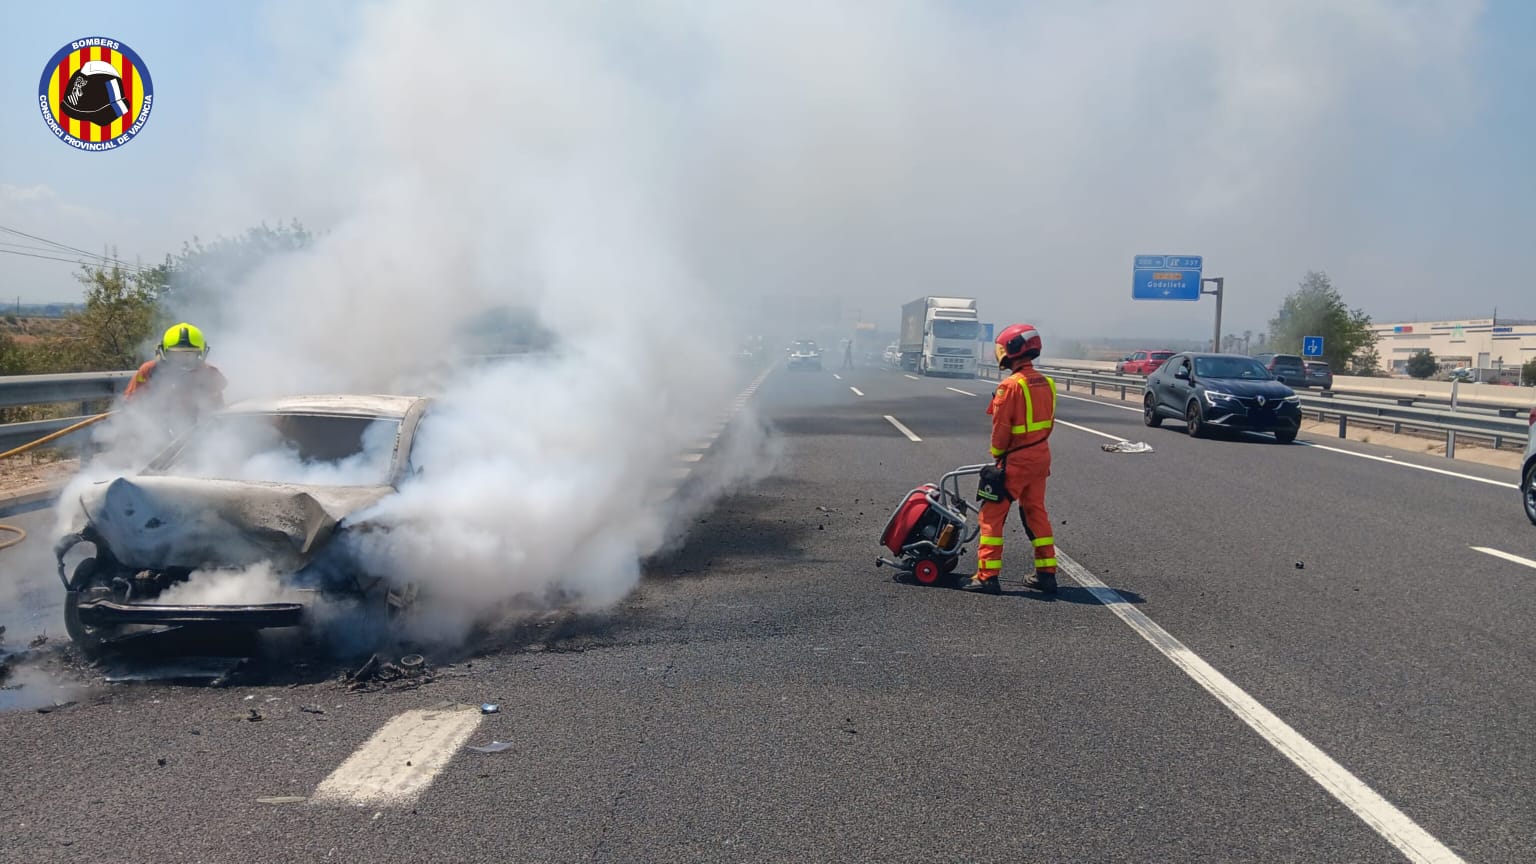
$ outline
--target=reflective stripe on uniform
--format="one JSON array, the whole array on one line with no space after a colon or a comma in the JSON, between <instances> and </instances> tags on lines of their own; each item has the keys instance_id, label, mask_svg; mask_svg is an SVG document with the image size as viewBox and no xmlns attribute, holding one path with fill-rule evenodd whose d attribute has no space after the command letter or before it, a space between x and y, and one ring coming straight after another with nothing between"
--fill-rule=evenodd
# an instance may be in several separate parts
<instances>
[{"instance_id":1,"label":"reflective stripe on uniform","mask_svg":"<svg viewBox=\"0 0 1536 864\"><path fill-rule=\"evenodd\" d=\"M1057 559L1053 557L1051 558L1036 558L1033 565L1038 569L1044 567L1049 567L1053 568L1057 567L1058 563Z\"/></svg>"},{"instance_id":2,"label":"reflective stripe on uniform","mask_svg":"<svg viewBox=\"0 0 1536 864\"><path fill-rule=\"evenodd\" d=\"M1054 544L1054 537L1048 536L1034 539L1032 542L1034 547L1040 547Z\"/></svg>"},{"instance_id":3,"label":"reflective stripe on uniform","mask_svg":"<svg viewBox=\"0 0 1536 864\"><path fill-rule=\"evenodd\" d=\"M983 546L1002 546L1004 538L1000 536L986 536L984 535L979 538L979 544Z\"/></svg>"},{"instance_id":4,"label":"reflective stripe on uniform","mask_svg":"<svg viewBox=\"0 0 1536 864\"><path fill-rule=\"evenodd\" d=\"M1012 426L1011 433L1015 435L1021 435L1052 428L1053 420L1048 418L1037 422L1034 418L1034 408L1029 386L1023 377L1014 378L1019 384L1025 400L1026 413L1025 424ZM1057 401L1057 390L1054 380L1048 376L1042 376L1050 388L1052 399L1052 417L1054 417Z\"/></svg>"},{"instance_id":5,"label":"reflective stripe on uniform","mask_svg":"<svg viewBox=\"0 0 1536 864\"><path fill-rule=\"evenodd\" d=\"M980 562L981 569L1001 569L1002 565L1002 561L999 559L991 559Z\"/></svg>"},{"instance_id":6,"label":"reflective stripe on uniform","mask_svg":"<svg viewBox=\"0 0 1536 864\"><path fill-rule=\"evenodd\" d=\"M1002 455L1006 451L1003 449L995 447L990 447L991 454L994 458Z\"/></svg>"}]
</instances>

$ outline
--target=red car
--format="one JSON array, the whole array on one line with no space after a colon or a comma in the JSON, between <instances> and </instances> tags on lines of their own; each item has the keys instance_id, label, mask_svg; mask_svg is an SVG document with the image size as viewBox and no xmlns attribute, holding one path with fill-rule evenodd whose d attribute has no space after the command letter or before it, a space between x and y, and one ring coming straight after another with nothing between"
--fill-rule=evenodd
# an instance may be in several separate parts
<instances>
[{"instance_id":1,"label":"red car","mask_svg":"<svg viewBox=\"0 0 1536 864\"><path fill-rule=\"evenodd\" d=\"M1150 375L1176 353L1169 350L1140 350L1123 358L1116 365L1116 372L1125 374Z\"/></svg>"}]
</instances>

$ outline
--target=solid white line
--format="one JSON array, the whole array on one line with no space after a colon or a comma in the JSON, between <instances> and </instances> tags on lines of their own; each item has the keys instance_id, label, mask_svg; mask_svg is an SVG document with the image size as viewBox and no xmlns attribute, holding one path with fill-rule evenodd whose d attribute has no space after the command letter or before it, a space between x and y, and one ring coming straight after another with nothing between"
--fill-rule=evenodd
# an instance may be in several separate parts
<instances>
[{"instance_id":1,"label":"solid white line","mask_svg":"<svg viewBox=\"0 0 1536 864\"><path fill-rule=\"evenodd\" d=\"M923 440L894 417L889 415L883 415L886 420L890 422L893 426L910 440L914 442L920 442Z\"/></svg>"},{"instance_id":2,"label":"solid white line","mask_svg":"<svg viewBox=\"0 0 1536 864\"><path fill-rule=\"evenodd\" d=\"M946 387L946 389L959 394L973 397L977 395L977 394L953 387Z\"/></svg>"},{"instance_id":3,"label":"solid white line","mask_svg":"<svg viewBox=\"0 0 1536 864\"><path fill-rule=\"evenodd\" d=\"M1472 546L1470 548L1476 551L1535 569L1536 569L1536 561L1488 547Z\"/></svg>"},{"instance_id":4,"label":"solid white line","mask_svg":"<svg viewBox=\"0 0 1536 864\"><path fill-rule=\"evenodd\" d=\"M905 374L904 372L904 376L912 380L923 380L919 376L915 376L910 374Z\"/></svg>"},{"instance_id":5,"label":"solid white line","mask_svg":"<svg viewBox=\"0 0 1536 864\"><path fill-rule=\"evenodd\" d=\"M1121 442L1129 440L1119 436L1099 431L1083 426L1071 423L1058 418L1053 421L1057 425L1062 425L1112 440Z\"/></svg>"},{"instance_id":6,"label":"solid white line","mask_svg":"<svg viewBox=\"0 0 1536 864\"><path fill-rule=\"evenodd\" d=\"M1093 398L1080 397L1068 394L1058 393L1058 398L1085 402L1096 405L1134 412L1139 414L1142 413L1142 409L1108 402Z\"/></svg>"},{"instance_id":7,"label":"solid white line","mask_svg":"<svg viewBox=\"0 0 1536 864\"><path fill-rule=\"evenodd\" d=\"M861 397L865 395L862 391L855 387L851 386L848 388L857 396Z\"/></svg>"},{"instance_id":8,"label":"solid white line","mask_svg":"<svg viewBox=\"0 0 1536 864\"><path fill-rule=\"evenodd\" d=\"M481 715L477 706L456 705L448 708L407 711L391 719L322 782L309 800L313 803L336 803L358 805L407 805L421 794L480 724Z\"/></svg>"},{"instance_id":9,"label":"solid white line","mask_svg":"<svg viewBox=\"0 0 1536 864\"><path fill-rule=\"evenodd\" d=\"M1408 858L1420 864L1452 864L1464 861L1394 806L1274 714L1075 561L1056 548L1061 568L1098 600L1281 753Z\"/></svg>"},{"instance_id":10,"label":"solid white line","mask_svg":"<svg viewBox=\"0 0 1536 864\"><path fill-rule=\"evenodd\" d=\"M1381 462L1388 464L1477 482L1504 488L1517 490L1520 488L1518 484L1499 481L1427 466L1387 458L1323 445L1299 440L1298 444L1330 452Z\"/></svg>"}]
</instances>

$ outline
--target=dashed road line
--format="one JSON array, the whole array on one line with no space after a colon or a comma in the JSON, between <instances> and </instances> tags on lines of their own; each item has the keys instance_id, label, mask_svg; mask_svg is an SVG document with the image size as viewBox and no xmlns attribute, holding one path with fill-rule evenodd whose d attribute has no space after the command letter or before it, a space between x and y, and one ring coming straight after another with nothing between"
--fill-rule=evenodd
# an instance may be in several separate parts
<instances>
[{"instance_id":1,"label":"dashed road line","mask_svg":"<svg viewBox=\"0 0 1536 864\"><path fill-rule=\"evenodd\" d=\"M480 724L481 716L478 706L457 705L440 709L412 710L395 716L321 782L310 799L310 803L385 806L406 806L420 796Z\"/></svg>"},{"instance_id":2,"label":"dashed road line","mask_svg":"<svg viewBox=\"0 0 1536 864\"><path fill-rule=\"evenodd\" d=\"M1494 557L1536 569L1536 560L1526 558L1488 547L1474 546L1470 546L1471 549Z\"/></svg>"},{"instance_id":3,"label":"dashed road line","mask_svg":"<svg viewBox=\"0 0 1536 864\"><path fill-rule=\"evenodd\" d=\"M832 373L832 377L837 380L842 380L841 376L836 373Z\"/></svg>"},{"instance_id":4,"label":"dashed road line","mask_svg":"<svg viewBox=\"0 0 1536 864\"><path fill-rule=\"evenodd\" d=\"M912 380L923 380L919 376L915 376L910 374L905 374L904 372L904 377L908 378Z\"/></svg>"},{"instance_id":5,"label":"dashed road line","mask_svg":"<svg viewBox=\"0 0 1536 864\"><path fill-rule=\"evenodd\" d=\"M1057 555L1062 570L1259 735L1415 864L1463 864L1463 859L1274 714L1073 559L1057 548Z\"/></svg>"},{"instance_id":6,"label":"dashed road line","mask_svg":"<svg viewBox=\"0 0 1536 864\"><path fill-rule=\"evenodd\" d=\"M974 397L978 395L978 394L957 388L953 387L946 387L945 389L962 395Z\"/></svg>"},{"instance_id":7,"label":"dashed road line","mask_svg":"<svg viewBox=\"0 0 1536 864\"><path fill-rule=\"evenodd\" d=\"M850 386L849 388L856 396L861 397L865 395L860 389L856 387Z\"/></svg>"},{"instance_id":8,"label":"dashed road line","mask_svg":"<svg viewBox=\"0 0 1536 864\"><path fill-rule=\"evenodd\" d=\"M890 415L883 415L885 419L910 440L914 442L920 442L923 440L894 417Z\"/></svg>"}]
</instances>

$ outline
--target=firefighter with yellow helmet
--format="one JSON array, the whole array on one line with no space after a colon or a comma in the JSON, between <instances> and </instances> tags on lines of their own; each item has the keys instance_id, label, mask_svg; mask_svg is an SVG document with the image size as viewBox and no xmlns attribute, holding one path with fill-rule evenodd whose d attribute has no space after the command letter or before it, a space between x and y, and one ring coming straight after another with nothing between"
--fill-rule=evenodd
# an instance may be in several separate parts
<instances>
[{"instance_id":1,"label":"firefighter with yellow helmet","mask_svg":"<svg viewBox=\"0 0 1536 864\"><path fill-rule=\"evenodd\" d=\"M194 424L209 412L222 407L226 379L218 369L207 362L208 344L201 330L190 323L180 322L165 331L157 348L155 358L141 365L133 377L124 393L124 400L131 404L152 401L157 409L170 413L165 419L172 429L184 429Z\"/></svg>"}]
</instances>

